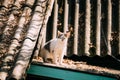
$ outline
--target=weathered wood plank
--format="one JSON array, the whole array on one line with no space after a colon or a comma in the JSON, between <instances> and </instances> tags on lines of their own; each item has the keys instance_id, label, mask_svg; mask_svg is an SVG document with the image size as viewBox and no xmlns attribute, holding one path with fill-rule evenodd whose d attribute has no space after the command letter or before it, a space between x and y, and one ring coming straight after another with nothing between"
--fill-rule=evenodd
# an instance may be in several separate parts
<instances>
[{"instance_id":1,"label":"weathered wood plank","mask_svg":"<svg viewBox=\"0 0 120 80\"><path fill-rule=\"evenodd\" d=\"M111 0L108 0L108 11L107 15L108 13L107 22L108 20L107 27L107 49L108 47L107 54L110 55L111 55L111 37L112 25L112 4Z\"/></svg>"},{"instance_id":2,"label":"weathered wood plank","mask_svg":"<svg viewBox=\"0 0 120 80\"><path fill-rule=\"evenodd\" d=\"M96 18L97 18L96 21L97 19L96 24L96 54L99 55L100 55L100 48L101 40L100 42L101 34L101 0L97 0L97 11L96 15L97 13Z\"/></svg>"},{"instance_id":3,"label":"weathered wood plank","mask_svg":"<svg viewBox=\"0 0 120 80\"><path fill-rule=\"evenodd\" d=\"M86 55L90 55L89 51L90 37L90 32L91 28L89 27L91 27L90 22L90 15L91 17L90 12L91 14L90 8L91 10L90 4L90 0L86 0L86 9L85 22L85 53Z\"/></svg>"},{"instance_id":4,"label":"weathered wood plank","mask_svg":"<svg viewBox=\"0 0 120 80\"><path fill-rule=\"evenodd\" d=\"M73 52L76 56L78 53L78 32L79 20L79 0L76 0L75 5L75 14L74 27L74 50Z\"/></svg>"}]
</instances>

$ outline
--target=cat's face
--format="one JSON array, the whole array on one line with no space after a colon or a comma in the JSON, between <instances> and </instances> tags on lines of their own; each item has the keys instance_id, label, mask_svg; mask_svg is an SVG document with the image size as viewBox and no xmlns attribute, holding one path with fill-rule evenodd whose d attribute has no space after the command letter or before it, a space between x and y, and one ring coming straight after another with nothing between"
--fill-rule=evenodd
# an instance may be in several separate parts
<instances>
[{"instance_id":1,"label":"cat's face","mask_svg":"<svg viewBox=\"0 0 120 80\"><path fill-rule=\"evenodd\" d=\"M67 38L69 38L70 34L70 32L69 31L65 33L63 33L59 31L58 32L58 38L63 40Z\"/></svg>"}]
</instances>

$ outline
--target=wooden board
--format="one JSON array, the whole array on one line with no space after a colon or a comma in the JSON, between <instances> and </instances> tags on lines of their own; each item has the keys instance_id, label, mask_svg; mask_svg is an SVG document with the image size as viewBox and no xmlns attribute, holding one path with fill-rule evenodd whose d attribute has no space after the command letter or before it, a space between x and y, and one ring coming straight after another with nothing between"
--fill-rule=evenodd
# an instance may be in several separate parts
<instances>
[{"instance_id":1,"label":"wooden board","mask_svg":"<svg viewBox=\"0 0 120 80\"><path fill-rule=\"evenodd\" d=\"M38 65L32 64L30 68L27 72L27 74L36 75L37 76L41 76L45 77L58 79L63 80L89 80L87 79L92 80L99 80L97 79L102 80L118 80L116 79L111 77L99 75L87 73L85 72L72 70L55 67L53 67L42 65Z\"/></svg>"}]
</instances>

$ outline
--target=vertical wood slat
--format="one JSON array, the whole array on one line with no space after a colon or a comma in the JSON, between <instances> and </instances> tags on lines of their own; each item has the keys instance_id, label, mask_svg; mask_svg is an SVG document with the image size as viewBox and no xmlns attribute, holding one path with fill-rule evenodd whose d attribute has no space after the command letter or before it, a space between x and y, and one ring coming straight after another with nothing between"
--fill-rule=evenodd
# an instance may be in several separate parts
<instances>
[{"instance_id":1,"label":"vertical wood slat","mask_svg":"<svg viewBox=\"0 0 120 80\"><path fill-rule=\"evenodd\" d=\"M108 20L107 27L107 46L108 50L107 51L107 55L111 55L111 46L110 41L111 43L111 35L112 23L112 4L111 0L108 0L108 13L107 22Z\"/></svg>"},{"instance_id":2,"label":"vertical wood slat","mask_svg":"<svg viewBox=\"0 0 120 80\"><path fill-rule=\"evenodd\" d=\"M74 27L74 46L73 50L74 48L73 52L76 56L78 53L78 32L79 20L79 0L76 0L75 5L75 14Z\"/></svg>"},{"instance_id":3,"label":"vertical wood slat","mask_svg":"<svg viewBox=\"0 0 120 80\"><path fill-rule=\"evenodd\" d=\"M68 0L65 0L64 13L64 34L67 30L68 32L68 16L69 8L68 10L69 7Z\"/></svg>"},{"instance_id":4,"label":"vertical wood slat","mask_svg":"<svg viewBox=\"0 0 120 80\"><path fill-rule=\"evenodd\" d=\"M90 37L90 9L91 11L90 6L90 0L86 0L86 9L85 22L85 55L88 55L86 56L90 55L89 51Z\"/></svg>"},{"instance_id":5,"label":"vertical wood slat","mask_svg":"<svg viewBox=\"0 0 120 80\"><path fill-rule=\"evenodd\" d=\"M101 43L100 39L101 33L100 34L101 30L100 32L101 28L101 22L100 24L101 20L101 0L97 0L97 16L96 14L97 18L96 21L97 19L96 24L96 55L99 55L100 57L100 41Z\"/></svg>"},{"instance_id":6,"label":"vertical wood slat","mask_svg":"<svg viewBox=\"0 0 120 80\"><path fill-rule=\"evenodd\" d=\"M64 32L65 34L67 30L68 32L68 17L69 7L68 0L63 0L65 1L64 12L64 30L63 28ZM67 55L67 46L66 45L65 49L66 47L65 52L64 54ZM68 41L66 38L66 43Z\"/></svg>"},{"instance_id":7,"label":"vertical wood slat","mask_svg":"<svg viewBox=\"0 0 120 80\"><path fill-rule=\"evenodd\" d=\"M57 25L58 13L58 2L59 1L55 0L54 7L54 12L53 25L53 33L52 37L53 39L56 38L57 30Z\"/></svg>"}]
</instances>

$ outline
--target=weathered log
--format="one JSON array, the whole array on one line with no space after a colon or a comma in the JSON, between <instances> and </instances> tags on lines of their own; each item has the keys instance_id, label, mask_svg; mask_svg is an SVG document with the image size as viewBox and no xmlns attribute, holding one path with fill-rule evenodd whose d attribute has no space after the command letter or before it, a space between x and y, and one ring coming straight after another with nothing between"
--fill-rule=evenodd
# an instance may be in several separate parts
<instances>
[{"instance_id":1,"label":"weathered log","mask_svg":"<svg viewBox=\"0 0 120 80\"><path fill-rule=\"evenodd\" d=\"M42 8L40 9L35 9L35 11L29 27L26 37L24 41L23 45L19 54L16 62L11 75L10 80L15 79L13 80L18 80L23 79L27 68L29 64L30 59L32 55L33 51L34 48L39 34L39 32L43 35L44 34L45 26L42 25L45 25L47 23L48 19L51 14L52 8L54 1L55 0L48 0L46 4L45 4L42 6L46 5L46 7L41 7L41 6L43 2L40 0L38 0L38 3L41 5L35 6L37 7L35 8L40 7ZM42 12L41 9L45 9L46 9L46 13L45 11L44 15L40 13ZM41 16L44 16L43 20L42 18L41 20ZM40 29L42 29L41 32L40 31Z\"/></svg>"}]
</instances>

